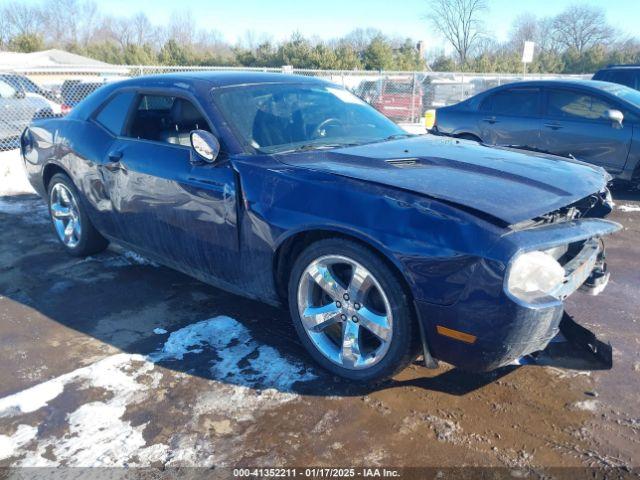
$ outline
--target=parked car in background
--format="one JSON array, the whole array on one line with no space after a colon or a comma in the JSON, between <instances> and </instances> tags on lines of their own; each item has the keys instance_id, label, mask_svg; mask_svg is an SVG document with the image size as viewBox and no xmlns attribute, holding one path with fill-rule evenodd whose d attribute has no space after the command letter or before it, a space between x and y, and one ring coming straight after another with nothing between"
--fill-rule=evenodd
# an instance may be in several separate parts
<instances>
[{"instance_id":1,"label":"parked car in background","mask_svg":"<svg viewBox=\"0 0 640 480\"><path fill-rule=\"evenodd\" d=\"M625 86L606 82L587 80L548 80L519 82L496 87L457 104L438 109L436 113L434 132L478 141L492 145L517 146L546 152L566 157L571 156L583 161L602 166L618 180L640 183L640 92Z\"/></svg>"},{"instance_id":2,"label":"parked car in background","mask_svg":"<svg viewBox=\"0 0 640 480\"><path fill-rule=\"evenodd\" d=\"M35 119L55 116L51 106L51 102L40 95L25 92L24 90L9 83L6 80L0 79L0 150L6 150L18 147L18 138L27 125Z\"/></svg>"},{"instance_id":3,"label":"parked car in background","mask_svg":"<svg viewBox=\"0 0 640 480\"><path fill-rule=\"evenodd\" d=\"M457 103L462 99L470 97L475 92L475 84L470 82L463 82L454 78L449 78L433 77L427 76L422 83L423 91L423 108L428 109L437 108Z\"/></svg>"},{"instance_id":4,"label":"parked car in background","mask_svg":"<svg viewBox=\"0 0 640 480\"><path fill-rule=\"evenodd\" d=\"M640 65L636 64L634 65L610 65L596 72L592 79L595 80L605 81L620 84L640 91Z\"/></svg>"},{"instance_id":5,"label":"parked car in background","mask_svg":"<svg viewBox=\"0 0 640 480\"><path fill-rule=\"evenodd\" d=\"M393 121L408 122L419 120L423 113L423 90L420 82L415 81L413 77L401 78L389 78L385 77L375 81L369 80L364 80L355 91L357 95Z\"/></svg>"},{"instance_id":6,"label":"parked car in background","mask_svg":"<svg viewBox=\"0 0 640 480\"><path fill-rule=\"evenodd\" d=\"M62 97L63 95L62 113L65 114L69 113L72 109L86 97L105 84L104 82L94 82L70 81L73 82L63 86L63 90Z\"/></svg>"},{"instance_id":7,"label":"parked car in background","mask_svg":"<svg viewBox=\"0 0 640 480\"><path fill-rule=\"evenodd\" d=\"M23 92L26 98L33 98L35 103L39 103L41 99L47 103L53 115L59 115L63 112L60 104L61 100L61 96L50 89L46 89L41 87L32 81L26 76L14 73L0 73L0 79L10 85L18 91ZM20 132L16 132L18 135Z\"/></svg>"},{"instance_id":8,"label":"parked car in background","mask_svg":"<svg viewBox=\"0 0 640 480\"><path fill-rule=\"evenodd\" d=\"M19 90L23 90L27 93L37 94L59 105L62 100L61 94L50 88L45 88L37 84L28 78L27 76L15 73L0 73L0 80L4 81Z\"/></svg>"},{"instance_id":9,"label":"parked car in background","mask_svg":"<svg viewBox=\"0 0 640 480\"><path fill-rule=\"evenodd\" d=\"M84 256L102 251L112 240L145 256L222 288L275 305L288 306L297 334L314 359L331 372L361 383L389 377L413 361L421 350L430 367L437 358L469 370L492 370L545 347L565 325L564 300L581 287L595 295L608 283L602 238L621 226L601 218L612 212L605 170L576 161L424 135L410 135L349 91L318 78L247 72L187 72L131 79L105 86L76 106L67 117L35 121L21 137L22 154L31 184L48 203L53 232L69 255Z\"/></svg>"}]
</instances>

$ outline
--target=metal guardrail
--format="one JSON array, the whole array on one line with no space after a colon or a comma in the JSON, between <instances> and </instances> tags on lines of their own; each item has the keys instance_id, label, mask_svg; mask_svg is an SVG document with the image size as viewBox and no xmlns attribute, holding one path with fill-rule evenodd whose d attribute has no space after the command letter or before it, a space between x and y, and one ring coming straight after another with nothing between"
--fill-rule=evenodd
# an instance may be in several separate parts
<instances>
[{"instance_id":1,"label":"metal guardrail","mask_svg":"<svg viewBox=\"0 0 640 480\"><path fill-rule=\"evenodd\" d=\"M145 75L185 71L251 71L295 74L323 78L350 90L396 122L419 124L427 110L456 103L491 87L524 79L521 74L489 74L450 72L386 72L295 69L288 67L276 68L220 67L145 66L111 65L102 67L76 67L54 66L45 68L11 67L4 68L0 64L0 150L17 148L21 132L34 119L65 115L87 96L105 83ZM545 75L527 75L526 79L575 78L588 78L591 76Z\"/></svg>"}]
</instances>

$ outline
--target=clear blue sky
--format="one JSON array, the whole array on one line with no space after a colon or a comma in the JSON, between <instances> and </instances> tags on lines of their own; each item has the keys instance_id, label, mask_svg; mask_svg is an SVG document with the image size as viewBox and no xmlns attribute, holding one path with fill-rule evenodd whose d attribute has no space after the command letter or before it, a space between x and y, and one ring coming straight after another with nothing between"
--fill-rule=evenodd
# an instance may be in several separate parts
<instances>
[{"instance_id":1,"label":"clear blue sky","mask_svg":"<svg viewBox=\"0 0 640 480\"><path fill-rule=\"evenodd\" d=\"M241 37L248 30L267 34L275 39L287 37L296 29L306 35L330 38L340 36L356 28L375 27L390 35L408 36L418 40L426 40L430 49L441 45L441 40L433 34L424 18L430 8L430 2L426 0L325 0L318 1L287 0L111 0L99 3L101 10L114 15L129 15L142 10L156 24L166 24L176 8L189 9L200 26L219 30L227 40L233 42ZM493 29L497 39L504 39L514 18L520 14L529 11L541 16L554 15L573 3L586 3L604 8L611 24L626 33L640 36L640 0L487 0L491 9L486 16L487 29Z\"/></svg>"}]
</instances>

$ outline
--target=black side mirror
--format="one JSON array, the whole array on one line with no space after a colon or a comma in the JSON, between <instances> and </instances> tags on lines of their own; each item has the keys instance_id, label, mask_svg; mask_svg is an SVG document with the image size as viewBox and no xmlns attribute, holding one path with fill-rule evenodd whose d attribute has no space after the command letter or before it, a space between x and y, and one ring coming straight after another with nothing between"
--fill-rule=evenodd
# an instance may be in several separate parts
<instances>
[{"instance_id":1,"label":"black side mirror","mask_svg":"<svg viewBox=\"0 0 640 480\"><path fill-rule=\"evenodd\" d=\"M203 130L193 130L190 134L191 145L198 158L208 163L214 163L220 152L220 144L217 138L210 132Z\"/></svg>"}]
</instances>

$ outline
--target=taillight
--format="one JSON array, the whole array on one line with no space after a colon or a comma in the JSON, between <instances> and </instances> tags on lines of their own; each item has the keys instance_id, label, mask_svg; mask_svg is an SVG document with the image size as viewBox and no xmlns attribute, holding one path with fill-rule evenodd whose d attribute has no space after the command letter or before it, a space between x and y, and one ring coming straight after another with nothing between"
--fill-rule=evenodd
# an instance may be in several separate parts
<instances>
[{"instance_id":1,"label":"taillight","mask_svg":"<svg viewBox=\"0 0 640 480\"><path fill-rule=\"evenodd\" d=\"M72 108L70 105L66 104L62 104L61 107L61 114L64 115L68 114L72 109Z\"/></svg>"}]
</instances>

